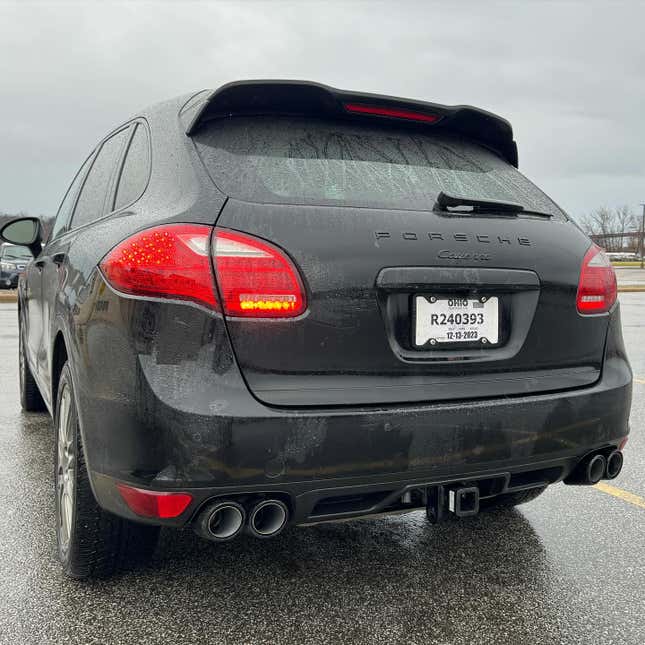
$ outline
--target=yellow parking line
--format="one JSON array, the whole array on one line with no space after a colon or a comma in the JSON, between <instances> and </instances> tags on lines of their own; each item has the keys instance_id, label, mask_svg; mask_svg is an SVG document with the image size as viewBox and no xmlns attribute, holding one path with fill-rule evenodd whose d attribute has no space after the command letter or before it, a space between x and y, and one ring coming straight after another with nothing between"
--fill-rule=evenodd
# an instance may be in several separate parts
<instances>
[{"instance_id":1,"label":"yellow parking line","mask_svg":"<svg viewBox=\"0 0 645 645\"><path fill-rule=\"evenodd\" d=\"M634 381L637 383L641 384L645 384L645 379L639 378L634 377Z\"/></svg>"},{"instance_id":2,"label":"yellow parking line","mask_svg":"<svg viewBox=\"0 0 645 645\"><path fill-rule=\"evenodd\" d=\"M634 494L602 482L600 482L594 486L596 489L625 501L640 508L645 509L645 499Z\"/></svg>"}]
</instances>

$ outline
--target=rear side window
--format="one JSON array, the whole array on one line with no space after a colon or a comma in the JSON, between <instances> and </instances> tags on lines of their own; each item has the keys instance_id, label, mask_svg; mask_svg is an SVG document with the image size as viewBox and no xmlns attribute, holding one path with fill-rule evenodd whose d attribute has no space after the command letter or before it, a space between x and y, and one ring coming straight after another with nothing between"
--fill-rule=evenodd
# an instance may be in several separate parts
<instances>
[{"instance_id":1,"label":"rear side window","mask_svg":"<svg viewBox=\"0 0 645 645\"><path fill-rule=\"evenodd\" d=\"M127 136L128 128L120 131L104 142L97 155L83 186L74 212L73 221L74 228L92 222L103 215L107 193L110 187L110 182Z\"/></svg>"},{"instance_id":2,"label":"rear side window","mask_svg":"<svg viewBox=\"0 0 645 645\"><path fill-rule=\"evenodd\" d=\"M468 140L447 134L425 134L390 126L386 129L343 122L330 122L312 119L277 117L238 117L214 121L194 136L200 154L214 181L225 194L239 199L260 202L359 206L408 209L431 209L440 191L464 197L518 202L527 208L563 217L562 212L550 199L515 168L492 152Z\"/></svg>"},{"instance_id":3,"label":"rear side window","mask_svg":"<svg viewBox=\"0 0 645 645\"><path fill-rule=\"evenodd\" d=\"M148 181L150 170L150 154L148 136L146 128L143 124L137 124L136 129L129 146L119 181L114 209L117 210L133 202L141 196L145 189Z\"/></svg>"},{"instance_id":4,"label":"rear side window","mask_svg":"<svg viewBox=\"0 0 645 645\"><path fill-rule=\"evenodd\" d=\"M76 175L65 196L60 206L53 225L50 239L56 238L62 231L66 229L70 219L78 193L84 178L94 156L90 155Z\"/></svg>"}]
</instances>

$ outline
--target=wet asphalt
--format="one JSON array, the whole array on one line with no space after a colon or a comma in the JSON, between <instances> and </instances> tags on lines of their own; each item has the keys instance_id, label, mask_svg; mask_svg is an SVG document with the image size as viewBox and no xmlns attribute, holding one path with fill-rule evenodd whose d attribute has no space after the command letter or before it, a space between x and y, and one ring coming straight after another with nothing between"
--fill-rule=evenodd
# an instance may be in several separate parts
<instances>
[{"instance_id":1,"label":"wet asphalt","mask_svg":"<svg viewBox=\"0 0 645 645\"><path fill-rule=\"evenodd\" d=\"M52 475L53 441L50 419L45 415L21 413L18 397L16 305L3 303L0 307L0 643L164 644L203 643L595 643L645 644L645 508L594 488L555 485L537 500L519 509L431 527L421 512L395 517L291 529L274 540L260 541L245 537L221 546L202 541L190 531L164 531L153 562L105 581L89 583L64 579L56 561ZM611 485L645 499L645 293L621 294L625 338L636 375L643 383L635 383L631 438L627 446L625 470Z\"/></svg>"}]
</instances>

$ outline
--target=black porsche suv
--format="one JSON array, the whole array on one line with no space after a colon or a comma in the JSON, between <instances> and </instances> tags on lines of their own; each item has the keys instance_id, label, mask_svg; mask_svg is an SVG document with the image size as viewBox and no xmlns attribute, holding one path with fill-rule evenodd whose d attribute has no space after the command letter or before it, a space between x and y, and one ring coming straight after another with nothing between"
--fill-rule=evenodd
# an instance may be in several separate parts
<instances>
[{"instance_id":1,"label":"black porsche suv","mask_svg":"<svg viewBox=\"0 0 645 645\"><path fill-rule=\"evenodd\" d=\"M485 111L339 90L305 81L246 81L168 101L144 111L109 133L84 162L61 204L49 239L41 241L39 222L27 218L10 222L0 232L4 240L29 246L34 256L19 287L21 397L25 411L47 409L54 419L56 435L56 511L59 554L66 574L76 577L109 575L129 553L150 553L160 526L190 526L210 541L230 540L244 530L262 539L277 535L287 526L425 508L431 522L531 500L555 482L590 484L619 474L628 430L632 376L623 345L615 275L606 257L551 199L521 174L510 123Z\"/></svg>"}]
</instances>

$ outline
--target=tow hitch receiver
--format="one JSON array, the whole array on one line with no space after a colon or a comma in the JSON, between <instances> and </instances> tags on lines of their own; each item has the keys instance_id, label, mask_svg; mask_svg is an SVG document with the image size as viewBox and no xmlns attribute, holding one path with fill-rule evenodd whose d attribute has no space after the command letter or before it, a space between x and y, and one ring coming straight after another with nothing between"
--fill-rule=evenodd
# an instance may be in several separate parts
<instances>
[{"instance_id":1,"label":"tow hitch receiver","mask_svg":"<svg viewBox=\"0 0 645 645\"><path fill-rule=\"evenodd\" d=\"M476 515L479 511L479 489L476 487L467 487L436 485L427 488L426 493L427 500L426 509L426 513L428 518L431 523L435 524L443 520L447 510L458 517L466 517Z\"/></svg>"},{"instance_id":2,"label":"tow hitch receiver","mask_svg":"<svg viewBox=\"0 0 645 645\"><path fill-rule=\"evenodd\" d=\"M479 511L479 489L476 487L463 487L459 488L452 488L448 489L448 509L458 517L466 517L476 515Z\"/></svg>"}]
</instances>

